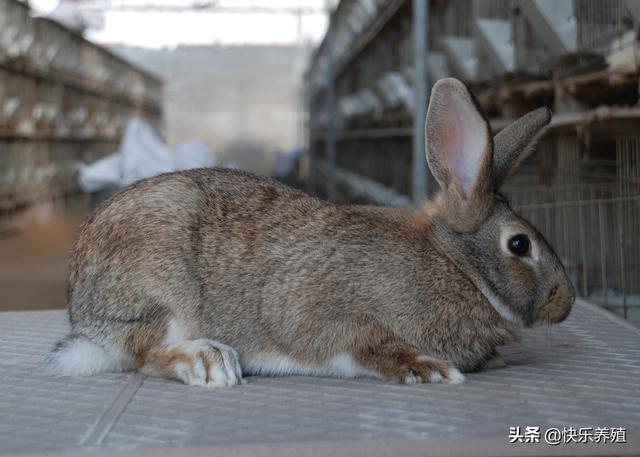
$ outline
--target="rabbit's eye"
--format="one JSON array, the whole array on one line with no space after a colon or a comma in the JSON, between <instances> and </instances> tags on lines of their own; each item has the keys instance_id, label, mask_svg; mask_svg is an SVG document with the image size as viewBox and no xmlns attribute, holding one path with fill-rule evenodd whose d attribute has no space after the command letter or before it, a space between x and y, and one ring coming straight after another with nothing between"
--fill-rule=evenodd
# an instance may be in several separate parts
<instances>
[{"instance_id":1,"label":"rabbit's eye","mask_svg":"<svg viewBox=\"0 0 640 457\"><path fill-rule=\"evenodd\" d=\"M519 234L512 237L508 240L508 247L511 252L515 255L520 257L525 256L529 253L530 245L530 240L525 234Z\"/></svg>"}]
</instances>

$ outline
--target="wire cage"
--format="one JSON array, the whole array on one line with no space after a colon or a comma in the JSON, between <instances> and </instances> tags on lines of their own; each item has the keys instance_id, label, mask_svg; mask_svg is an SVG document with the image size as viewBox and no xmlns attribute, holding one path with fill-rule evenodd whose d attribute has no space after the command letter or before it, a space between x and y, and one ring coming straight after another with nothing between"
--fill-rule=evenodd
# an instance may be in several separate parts
<instances>
[{"instance_id":1,"label":"wire cage","mask_svg":"<svg viewBox=\"0 0 640 457\"><path fill-rule=\"evenodd\" d=\"M574 9L577 37L577 49L584 50L606 52L611 45L612 40L623 34L631 28L632 20L630 13L625 6L622 0L595 1L593 0L574 0Z\"/></svg>"},{"instance_id":2,"label":"wire cage","mask_svg":"<svg viewBox=\"0 0 640 457\"><path fill-rule=\"evenodd\" d=\"M640 224L640 135L629 134L617 136L597 136L582 140L576 136L564 135L548 138L539 145L537 154L524 164L522 172L512 178L505 187L505 191L516 211L538 228L559 255L579 294L635 322L640 318L640 239L638 235Z\"/></svg>"},{"instance_id":3,"label":"wire cage","mask_svg":"<svg viewBox=\"0 0 640 457\"><path fill-rule=\"evenodd\" d=\"M633 42L634 18L623 0L577 0L561 2L550 2L541 8L535 8L530 0L514 0L511 19L517 72L537 73L539 69L556 76L559 69L565 73L578 74L607 68L602 56L631 47Z\"/></svg>"}]
</instances>

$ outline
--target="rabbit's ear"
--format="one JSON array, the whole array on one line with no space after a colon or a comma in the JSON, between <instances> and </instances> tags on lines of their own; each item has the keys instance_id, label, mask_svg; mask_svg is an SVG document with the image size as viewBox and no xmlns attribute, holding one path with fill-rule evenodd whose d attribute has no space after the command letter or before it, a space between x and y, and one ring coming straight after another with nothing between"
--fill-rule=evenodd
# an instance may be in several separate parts
<instances>
[{"instance_id":1,"label":"rabbit's ear","mask_svg":"<svg viewBox=\"0 0 640 457\"><path fill-rule=\"evenodd\" d=\"M494 187L498 189L503 182L532 151L543 129L551 121L551 112L548 108L544 107L530 112L512 123L497 134L494 138L493 170Z\"/></svg>"},{"instance_id":2,"label":"rabbit's ear","mask_svg":"<svg viewBox=\"0 0 640 457\"><path fill-rule=\"evenodd\" d=\"M478 109L468 90L462 82L453 78L446 78L438 81L433 87L426 122L426 135L427 159L432 173L443 189L454 188L462 200L468 200L477 191L484 190L486 184L490 184L490 166L492 158L492 141L488 124Z\"/></svg>"},{"instance_id":3,"label":"rabbit's ear","mask_svg":"<svg viewBox=\"0 0 640 457\"><path fill-rule=\"evenodd\" d=\"M453 78L446 78L438 81L433 87L427 115L425 131L426 135L427 159L431 172L443 190L447 207L452 216L460 220L460 225L467 227L487 214L490 205L492 190L492 153L493 147L489 124L480 112L471 94L463 83Z\"/></svg>"}]
</instances>

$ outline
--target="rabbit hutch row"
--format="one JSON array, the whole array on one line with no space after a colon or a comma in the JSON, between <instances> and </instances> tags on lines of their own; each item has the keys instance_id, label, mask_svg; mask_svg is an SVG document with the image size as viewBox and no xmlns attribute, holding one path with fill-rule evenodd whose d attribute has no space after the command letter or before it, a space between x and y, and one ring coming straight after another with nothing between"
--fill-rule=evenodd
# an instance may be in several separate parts
<instances>
[{"instance_id":1,"label":"rabbit hutch row","mask_svg":"<svg viewBox=\"0 0 640 457\"><path fill-rule=\"evenodd\" d=\"M143 117L157 127L161 121L161 81L134 66L109 51L84 39L81 35L47 18L35 17L27 2L15 0L0 0L0 233L17 230L29 223L39 207L70 199L79 194L76 173L80 162L88 163L117 150L128 119L133 115Z\"/></svg>"},{"instance_id":2,"label":"rabbit hutch row","mask_svg":"<svg viewBox=\"0 0 640 457\"><path fill-rule=\"evenodd\" d=\"M429 86L441 77L454 76L466 82L475 94L495 133L519 116L539 106L547 106L555 112L550 128L538 144L537 151L504 186L513 207L540 229L560 255L580 295L636 322L640 321L640 107L638 103L640 56L639 45L640 3L632 0L579 0L552 2L537 0L412 0L342 0L331 14L329 31L313 54L306 81L308 160L303 166L309 192L337 202L362 202L411 207L436 190L437 185L428 174L424 158L424 122Z\"/></svg>"}]
</instances>

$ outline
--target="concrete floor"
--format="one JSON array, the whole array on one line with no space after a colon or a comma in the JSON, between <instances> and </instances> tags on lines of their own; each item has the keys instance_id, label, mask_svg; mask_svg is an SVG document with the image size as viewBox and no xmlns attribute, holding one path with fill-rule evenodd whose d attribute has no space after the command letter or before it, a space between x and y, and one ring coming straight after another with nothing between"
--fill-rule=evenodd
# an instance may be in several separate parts
<instances>
[{"instance_id":1,"label":"concrete floor","mask_svg":"<svg viewBox=\"0 0 640 457\"><path fill-rule=\"evenodd\" d=\"M56 213L18 233L0 239L0 301L0 311L15 310L27 310L56 309L65 307L64 295L66 275L66 260L80 225L85 215L85 211L77 209Z\"/></svg>"}]
</instances>

